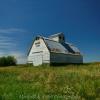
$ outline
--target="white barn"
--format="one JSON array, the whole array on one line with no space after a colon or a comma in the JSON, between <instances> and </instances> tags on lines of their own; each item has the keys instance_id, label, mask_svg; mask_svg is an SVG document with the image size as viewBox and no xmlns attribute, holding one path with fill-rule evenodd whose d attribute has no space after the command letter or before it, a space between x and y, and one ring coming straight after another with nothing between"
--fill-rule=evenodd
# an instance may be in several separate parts
<instances>
[{"instance_id":1,"label":"white barn","mask_svg":"<svg viewBox=\"0 0 100 100\"><path fill-rule=\"evenodd\" d=\"M28 53L28 63L30 63L31 65L31 63L35 66L41 65L44 64L59 64L74 63L83 63L83 57L80 52L78 48L71 44L67 42L65 42L65 38L63 33L59 33L52 35L48 38L40 36L37 36L35 37L31 46Z\"/></svg>"}]
</instances>

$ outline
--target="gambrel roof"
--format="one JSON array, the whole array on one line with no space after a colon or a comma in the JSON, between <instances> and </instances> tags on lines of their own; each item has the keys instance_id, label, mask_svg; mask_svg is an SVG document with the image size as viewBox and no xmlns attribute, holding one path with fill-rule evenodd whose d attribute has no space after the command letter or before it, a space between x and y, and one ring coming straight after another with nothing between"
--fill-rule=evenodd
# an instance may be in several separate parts
<instances>
[{"instance_id":1,"label":"gambrel roof","mask_svg":"<svg viewBox=\"0 0 100 100\"><path fill-rule=\"evenodd\" d=\"M80 54L80 52L78 48L71 44L67 42L62 42L62 43L52 40L52 39L40 36L36 36L34 39L30 49L29 50L28 55L32 47L34 42L36 39L36 38L40 38L43 39L43 40L45 43L47 47L50 52L60 53L69 54Z\"/></svg>"},{"instance_id":2,"label":"gambrel roof","mask_svg":"<svg viewBox=\"0 0 100 100\"><path fill-rule=\"evenodd\" d=\"M81 54L80 53L80 52L78 48L71 44L67 42L65 43L66 42L59 43L61 42L57 42L51 39L43 37L44 40L46 44L51 52L65 53L69 54L68 53L76 54L75 53Z\"/></svg>"},{"instance_id":3,"label":"gambrel roof","mask_svg":"<svg viewBox=\"0 0 100 100\"><path fill-rule=\"evenodd\" d=\"M46 38L44 38L44 40L48 47L51 52L66 53L68 53L68 50L60 43Z\"/></svg>"}]
</instances>

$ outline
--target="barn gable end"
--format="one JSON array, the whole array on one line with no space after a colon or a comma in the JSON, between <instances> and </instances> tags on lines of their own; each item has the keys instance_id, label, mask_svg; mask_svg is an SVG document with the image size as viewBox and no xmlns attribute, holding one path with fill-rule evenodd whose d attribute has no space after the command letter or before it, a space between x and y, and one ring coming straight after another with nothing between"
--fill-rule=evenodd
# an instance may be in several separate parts
<instances>
[{"instance_id":1,"label":"barn gable end","mask_svg":"<svg viewBox=\"0 0 100 100\"><path fill-rule=\"evenodd\" d=\"M48 49L45 43L43 38L39 36L37 36L34 40L34 41L30 50L28 54L28 63L34 63L35 67L37 65L41 65L43 63L49 63L50 61L50 54Z\"/></svg>"}]
</instances>

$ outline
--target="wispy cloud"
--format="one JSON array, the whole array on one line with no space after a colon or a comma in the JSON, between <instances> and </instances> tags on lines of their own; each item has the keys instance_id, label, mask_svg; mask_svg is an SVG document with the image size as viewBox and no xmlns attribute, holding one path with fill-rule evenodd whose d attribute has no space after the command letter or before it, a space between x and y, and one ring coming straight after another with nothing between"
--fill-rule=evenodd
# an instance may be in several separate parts
<instances>
[{"instance_id":1,"label":"wispy cloud","mask_svg":"<svg viewBox=\"0 0 100 100\"><path fill-rule=\"evenodd\" d=\"M10 32L10 34L13 33L17 32L24 33L27 31L22 29L16 28L7 28L5 29L0 29L0 33L2 33L9 34Z\"/></svg>"},{"instance_id":2,"label":"wispy cloud","mask_svg":"<svg viewBox=\"0 0 100 100\"><path fill-rule=\"evenodd\" d=\"M0 41L5 40L10 40L10 38L6 36L4 36L0 34Z\"/></svg>"},{"instance_id":3,"label":"wispy cloud","mask_svg":"<svg viewBox=\"0 0 100 100\"><path fill-rule=\"evenodd\" d=\"M0 33L0 50L5 49L12 48L10 47L15 47L17 45L14 41L13 38L5 36L2 36Z\"/></svg>"},{"instance_id":4,"label":"wispy cloud","mask_svg":"<svg viewBox=\"0 0 100 100\"><path fill-rule=\"evenodd\" d=\"M0 29L0 56L6 56L10 55L15 56L18 61L18 63L25 63L26 62L26 58L25 54L21 49L20 45L22 44L20 43L19 42L19 37L21 40L21 34L19 33L28 33L27 32L27 31L23 29L13 28L10 28L6 29ZM24 35L25 34L23 34L22 38Z\"/></svg>"}]
</instances>

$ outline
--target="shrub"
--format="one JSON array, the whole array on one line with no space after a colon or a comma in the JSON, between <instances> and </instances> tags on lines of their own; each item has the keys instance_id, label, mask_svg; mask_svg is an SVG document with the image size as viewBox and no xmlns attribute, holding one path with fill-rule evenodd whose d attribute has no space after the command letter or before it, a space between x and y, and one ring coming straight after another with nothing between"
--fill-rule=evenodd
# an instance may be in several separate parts
<instances>
[{"instance_id":1,"label":"shrub","mask_svg":"<svg viewBox=\"0 0 100 100\"><path fill-rule=\"evenodd\" d=\"M0 57L0 66L9 66L16 65L17 61L16 60L13 56L9 56L5 57Z\"/></svg>"}]
</instances>

